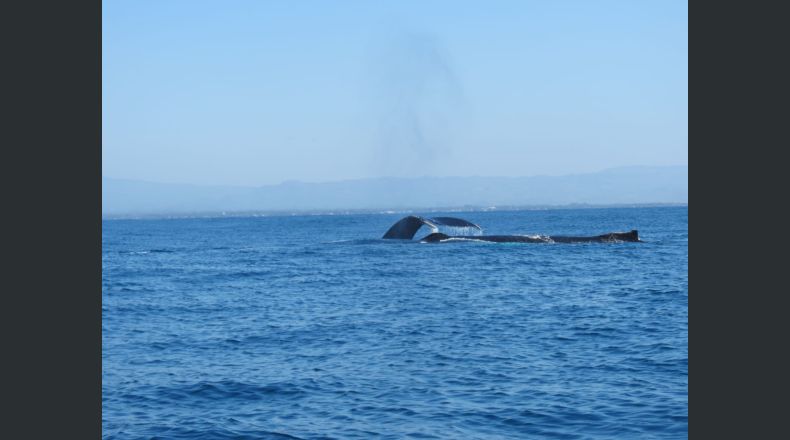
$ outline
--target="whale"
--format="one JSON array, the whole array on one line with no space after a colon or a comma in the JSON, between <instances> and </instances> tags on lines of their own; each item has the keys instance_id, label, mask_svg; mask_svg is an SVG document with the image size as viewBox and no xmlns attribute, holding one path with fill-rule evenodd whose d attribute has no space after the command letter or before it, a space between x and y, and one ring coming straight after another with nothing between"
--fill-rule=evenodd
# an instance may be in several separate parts
<instances>
[{"instance_id":1,"label":"whale","mask_svg":"<svg viewBox=\"0 0 790 440\"><path fill-rule=\"evenodd\" d=\"M502 243L606 243L629 242L642 242L639 238L637 230L632 230L628 232L615 232L594 236L585 237L583 236L546 236L538 235L534 236L520 235L491 235L469 236L452 236L441 233L432 233L420 239L421 242L430 243L437 243L449 240L471 240Z\"/></svg>"},{"instance_id":2,"label":"whale","mask_svg":"<svg viewBox=\"0 0 790 440\"><path fill-rule=\"evenodd\" d=\"M478 241L502 243L602 243L643 242L639 237L638 230L631 230L627 232L612 232L590 236L568 236L560 235L556 236L540 235L482 235L482 228L478 225L463 219L452 217L436 217L430 218L411 215L398 220L384 235L382 239L390 239L413 240L416 233L423 225L430 228L434 231L418 241L425 243L439 243L451 241ZM449 235L438 231L441 226L449 226L457 228L465 228L469 231L480 232L480 235Z\"/></svg>"},{"instance_id":3,"label":"whale","mask_svg":"<svg viewBox=\"0 0 790 440\"><path fill-rule=\"evenodd\" d=\"M419 229L423 226L427 226L434 230L434 232L438 232L439 226L445 226L469 228L478 231L483 231L480 226L463 219L451 217L439 217L429 218L411 215L403 218L391 226L382 238L387 239L402 239L411 240Z\"/></svg>"}]
</instances>

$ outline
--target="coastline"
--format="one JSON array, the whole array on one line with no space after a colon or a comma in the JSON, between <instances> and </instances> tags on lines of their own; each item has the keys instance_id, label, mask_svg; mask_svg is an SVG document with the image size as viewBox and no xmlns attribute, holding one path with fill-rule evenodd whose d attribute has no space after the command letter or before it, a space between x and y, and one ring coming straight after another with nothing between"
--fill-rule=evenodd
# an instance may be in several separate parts
<instances>
[{"instance_id":1,"label":"coastline","mask_svg":"<svg viewBox=\"0 0 790 440\"><path fill-rule=\"evenodd\" d=\"M262 210L228 211L165 212L118 213L116 214L102 213L102 220L154 220L200 218L232 218L265 217L310 216L376 215L426 213L467 212L516 211L555 210L582 209L606 209L676 207L688 207L688 202L658 202L655 203L599 204L590 204L580 203L556 205L525 205L479 206L417 207L384 209L347 209L297 210Z\"/></svg>"}]
</instances>

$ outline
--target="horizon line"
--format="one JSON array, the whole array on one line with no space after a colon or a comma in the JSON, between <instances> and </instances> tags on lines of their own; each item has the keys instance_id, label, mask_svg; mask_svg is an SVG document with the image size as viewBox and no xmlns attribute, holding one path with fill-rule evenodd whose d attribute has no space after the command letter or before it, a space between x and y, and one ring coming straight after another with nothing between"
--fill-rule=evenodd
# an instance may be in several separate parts
<instances>
[{"instance_id":1,"label":"horizon line","mask_svg":"<svg viewBox=\"0 0 790 440\"><path fill-rule=\"evenodd\" d=\"M286 184L326 184L350 182L365 180L388 179L399 179L403 180L428 178L433 179L476 178L504 178L511 179L545 177L561 177L596 174L608 171L633 168L675 168L684 167L688 168L689 164L666 165L628 165L604 168L594 171L559 174L539 174L515 176L473 175L433 176L429 175L415 176L383 176L348 178L335 180L315 181L305 181L294 179L287 179L277 183L246 185L238 184L210 183L175 182L156 181L141 179L121 177L113 177L102 175L102 180L107 179L119 181L126 181L155 184L208 187L257 188L279 186Z\"/></svg>"},{"instance_id":2,"label":"horizon line","mask_svg":"<svg viewBox=\"0 0 790 440\"><path fill-rule=\"evenodd\" d=\"M520 211L581 209L629 209L671 207L689 207L687 202L654 202L598 204L585 203L518 205L488 206L489 207L471 205L465 206L433 207L435 208L419 207L380 209L372 208L334 209L270 210L214 210L183 212L115 213L117 214L102 213L102 220L144 220L167 219L210 218L284 217L289 216L327 216L350 215L381 215L417 213L465 212Z\"/></svg>"}]
</instances>

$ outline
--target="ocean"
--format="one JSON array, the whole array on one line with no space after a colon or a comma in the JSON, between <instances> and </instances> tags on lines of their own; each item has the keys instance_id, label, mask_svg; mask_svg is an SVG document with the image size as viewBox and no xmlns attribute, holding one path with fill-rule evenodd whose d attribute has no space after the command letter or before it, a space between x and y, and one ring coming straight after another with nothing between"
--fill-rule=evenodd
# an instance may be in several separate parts
<instances>
[{"instance_id":1,"label":"ocean","mask_svg":"<svg viewBox=\"0 0 790 440\"><path fill-rule=\"evenodd\" d=\"M221 439L365 439L369 438L472 439L672 439L688 437L688 207L653 207L432 213L416 213L460 217L481 225L487 234L589 235L638 229L644 243L545 244L460 242L429 244L379 239L403 214L373 214L102 220L102 429L104 438Z\"/></svg>"}]
</instances>

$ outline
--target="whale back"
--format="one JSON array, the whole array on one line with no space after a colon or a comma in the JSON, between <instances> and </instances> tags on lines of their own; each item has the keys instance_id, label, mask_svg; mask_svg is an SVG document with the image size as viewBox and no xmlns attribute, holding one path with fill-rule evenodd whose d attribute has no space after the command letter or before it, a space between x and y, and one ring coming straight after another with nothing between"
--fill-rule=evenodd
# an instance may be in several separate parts
<instances>
[{"instance_id":1,"label":"whale back","mask_svg":"<svg viewBox=\"0 0 790 440\"><path fill-rule=\"evenodd\" d=\"M630 242L639 242L641 241L638 234L638 230L632 230L628 232L617 232L609 234L612 239L621 241Z\"/></svg>"},{"instance_id":2,"label":"whale back","mask_svg":"<svg viewBox=\"0 0 790 440\"><path fill-rule=\"evenodd\" d=\"M447 235L442 233L436 232L437 233L432 233L424 237L420 240L421 242L434 243L451 238L451 237Z\"/></svg>"}]
</instances>

